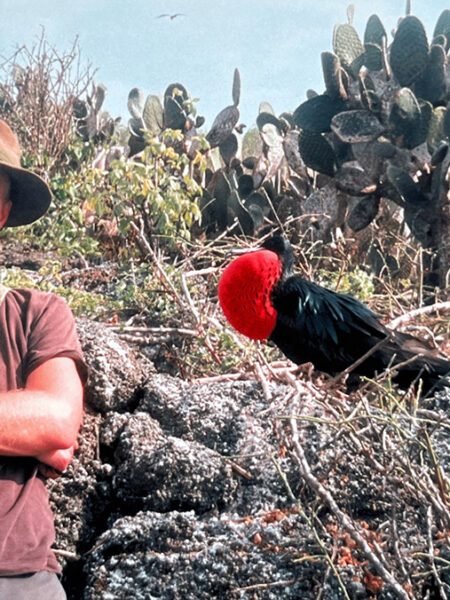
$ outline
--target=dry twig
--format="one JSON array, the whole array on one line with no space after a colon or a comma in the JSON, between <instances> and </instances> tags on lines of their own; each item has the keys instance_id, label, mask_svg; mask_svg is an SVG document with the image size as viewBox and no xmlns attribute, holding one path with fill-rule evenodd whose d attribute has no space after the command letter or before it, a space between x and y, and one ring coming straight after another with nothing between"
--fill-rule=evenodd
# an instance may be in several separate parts
<instances>
[{"instance_id":1,"label":"dry twig","mask_svg":"<svg viewBox=\"0 0 450 600\"><path fill-rule=\"evenodd\" d=\"M440 302L429 306L425 306L417 309L412 310L405 314L400 316L385 325L390 329L397 329L406 324L417 318L417 317L440 311L446 312L450 312L450 301L445 302Z\"/></svg>"},{"instance_id":2,"label":"dry twig","mask_svg":"<svg viewBox=\"0 0 450 600\"><path fill-rule=\"evenodd\" d=\"M295 419L291 419L290 424L292 435L292 442L293 446L292 455L299 467L301 475L320 498L330 509L336 517L343 528L352 538L358 545L360 549L375 568L384 581L391 586L397 597L403 600L411 600L407 592L386 567L387 561L380 548L376 554L370 546L359 527L341 510L333 497L330 493L318 480L312 472L302 447L299 442L297 424Z\"/></svg>"},{"instance_id":3,"label":"dry twig","mask_svg":"<svg viewBox=\"0 0 450 600\"><path fill-rule=\"evenodd\" d=\"M293 577L292 579L283 581L279 581L266 583L256 584L248 586L236 588L232 589L230 593L233 594L237 594L243 592L261 590L267 589L275 587L289 586L294 584L296 580Z\"/></svg>"}]
</instances>

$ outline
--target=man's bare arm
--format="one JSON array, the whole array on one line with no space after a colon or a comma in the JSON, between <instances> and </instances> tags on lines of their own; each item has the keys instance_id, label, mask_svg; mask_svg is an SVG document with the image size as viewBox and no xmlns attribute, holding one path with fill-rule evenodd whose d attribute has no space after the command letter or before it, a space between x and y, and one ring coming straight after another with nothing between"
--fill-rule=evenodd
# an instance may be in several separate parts
<instances>
[{"instance_id":1,"label":"man's bare arm","mask_svg":"<svg viewBox=\"0 0 450 600\"><path fill-rule=\"evenodd\" d=\"M74 361L67 357L57 357L47 361L35 369L29 376L24 389L0 393L0 455L15 456L32 456L41 460L48 456L50 466L55 466L51 461L51 456L56 453L55 458L57 462L59 451L74 447L82 419L83 397L83 388Z\"/></svg>"}]
</instances>

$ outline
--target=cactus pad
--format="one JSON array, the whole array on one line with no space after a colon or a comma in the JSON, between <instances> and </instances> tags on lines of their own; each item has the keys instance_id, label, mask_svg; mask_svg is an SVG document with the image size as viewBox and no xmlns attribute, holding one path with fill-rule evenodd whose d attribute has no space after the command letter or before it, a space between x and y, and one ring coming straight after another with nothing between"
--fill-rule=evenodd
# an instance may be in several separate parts
<instances>
[{"instance_id":1,"label":"cactus pad","mask_svg":"<svg viewBox=\"0 0 450 600\"><path fill-rule=\"evenodd\" d=\"M183 130L186 122L186 112L184 108L184 102L189 99L189 95L185 87L179 83L175 83L168 86L164 94L164 127L166 128Z\"/></svg>"},{"instance_id":2,"label":"cactus pad","mask_svg":"<svg viewBox=\"0 0 450 600\"><path fill-rule=\"evenodd\" d=\"M245 198L252 193L254 188L253 179L250 175L244 174L239 177L238 182L238 191L241 198Z\"/></svg>"},{"instance_id":3,"label":"cactus pad","mask_svg":"<svg viewBox=\"0 0 450 600\"><path fill-rule=\"evenodd\" d=\"M323 74L327 94L332 98L339 98L343 100L347 100L347 93L344 86L342 78L342 70L340 60L338 56L330 52L323 52L321 55Z\"/></svg>"},{"instance_id":4,"label":"cactus pad","mask_svg":"<svg viewBox=\"0 0 450 600\"><path fill-rule=\"evenodd\" d=\"M450 109L449 111L450 104L448 104L443 117L442 124L443 133L447 140L450 140Z\"/></svg>"},{"instance_id":5,"label":"cactus pad","mask_svg":"<svg viewBox=\"0 0 450 600\"><path fill-rule=\"evenodd\" d=\"M446 38L446 43L445 47L447 51L450 47L450 9L445 9L439 17L434 30L433 38L437 38L438 36L442 35Z\"/></svg>"},{"instance_id":6,"label":"cactus pad","mask_svg":"<svg viewBox=\"0 0 450 600\"><path fill-rule=\"evenodd\" d=\"M238 106L240 100L241 86L240 71L236 68L235 68L233 77L232 96L234 106Z\"/></svg>"},{"instance_id":7,"label":"cactus pad","mask_svg":"<svg viewBox=\"0 0 450 600\"><path fill-rule=\"evenodd\" d=\"M129 130L132 135L133 136L137 138L143 138L143 129L145 129L145 125L142 119L143 118L134 118L134 117L129 120L128 125Z\"/></svg>"},{"instance_id":8,"label":"cactus pad","mask_svg":"<svg viewBox=\"0 0 450 600\"><path fill-rule=\"evenodd\" d=\"M443 140L436 148L431 158L431 164L432 166L436 166L443 162L443 161L447 155L449 147L449 145L448 141Z\"/></svg>"},{"instance_id":9,"label":"cactus pad","mask_svg":"<svg viewBox=\"0 0 450 600\"><path fill-rule=\"evenodd\" d=\"M393 136L402 146L410 149L424 142L426 138L426 132L422 128L422 118L420 106L413 92L408 88L402 88L399 92L392 106L389 118L390 129Z\"/></svg>"},{"instance_id":10,"label":"cactus pad","mask_svg":"<svg viewBox=\"0 0 450 600\"><path fill-rule=\"evenodd\" d=\"M361 231L371 223L378 213L380 201L379 197L375 196L368 196L359 200L359 202L353 207L347 220L347 225L355 232Z\"/></svg>"},{"instance_id":11,"label":"cactus pad","mask_svg":"<svg viewBox=\"0 0 450 600\"><path fill-rule=\"evenodd\" d=\"M259 105L259 114L262 113L268 113L274 115L275 115L275 112L271 104L270 103L266 101L262 101Z\"/></svg>"},{"instance_id":12,"label":"cactus pad","mask_svg":"<svg viewBox=\"0 0 450 600\"><path fill-rule=\"evenodd\" d=\"M129 93L128 97L127 106L130 113L133 119L141 119L143 111L144 105L144 96L142 90L138 88L133 88Z\"/></svg>"},{"instance_id":13,"label":"cactus pad","mask_svg":"<svg viewBox=\"0 0 450 600\"><path fill-rule=\"evenodd\" d=\"M343 24L335 26L333 38L333 48L335 53L339 58L344 68L351 74L355 79L363 63L365 50L356 30L351 24Z\"/></svg>"},{"instance_id":14,"label":"cactus pad","mask_svg":"<svg viewBox=\"0 0 450 600\"><path fill-rule=\"evenodd\" d=\"M378 114L381 110L381 103L380 99L376 93L374 84L372 79L368 73L360 73L359 78L359 89L360 93L361 101L365 109L373 112Z\"/></svg>"},{"instance_id":15,"label":"cactus pad","mask_svg":"<svg viewBox=\"0 0 450 600\"><path fill-rule=\"evenodd\" d=\"M421 133L419 134L422 140L421 144L426 141L429 132L429 128L432 115L433 111L433 107L431 103L423 100L419 100L419 102L421 113Z\"/></svg>"},{"instance_id":16,"label":"cactus pad","mask_svg":"<svg viewBox=\"0 0 450 600\"><path fill-rule=\"evenodd\" d=\"M383 67L383 51L381 47L373 43L366 43L365 46L364 64L369 70L374 71L380 71Z\"/></svg>"},{"instance_id":17,"label":"cactus pad","mask_svg":"<svg viewBox=\"0 0 450 600\"><path fill-rule=\"evenodd\" d=\"M164 113L162 105L159 99L156 95L149 95L147 98L144 106L142 115L146 128L150 131L157 133L161 131L163 127L164 123Z\"/></svg>"},{"instance_id":18,"label":"cactus pad","mask_svg":"<svg viewBox=\"0 0 450 600\"><path fill-rule=\"evenodd\" d=\"M444 122L447 108L441 106L434 109L433 110L430 121L429 126L428 134L426 139L429 152L433 153L443 138L445 138L444 127Z\"/></svg>"},{"instance_id":19,"label":"cactus pad","mask_svg":"<svg viewBox=\"0 0 450 600\"><path fill-rule=\"evenodd\" d=\"M352 161L354 160L343 163L342 165L334 176L337 188L344 192L353 196L365 195L374 191L375 186L375 181L369 177L369 176L358 161Z\"/></svg>"},{"instance_id":20,"label":"cactus pad","mask_svg":"<svg viewBox=\"0 0 450 600\"><path fill-rule=\"evenodd\" d=\"M100 111L105 99L107 92L106 87L102 84L97 84L94 89L94 93L92 98L93 102L92 106L97 113Z\"/></svg>"},{"instance_id":21,"label":"cactus pad","mask_svg":"<svg viewBox=\"0 0 450 600\"><path fill-rule=\"evenodd\" d=\"M75 99L72 104L73 113L75 118L78 119L84 119L87 117L88 113L88 106L86 102L82 100L78 99Z\"/></svg>"},{"instance_id":22,"label":"cactus pad","mask_svg":"<svg viewBox=\"0 0 450 600\"><path fill-rule=\"evenodd\" d=\"M352 145L352 152L355 158L363 167L369 177L376 181L379 180L383 173L384 173L386 161L395 157L397 150L393 144L380 138L372 142Z\"/></svg>"},{"instance_id":23,"label":"cactus pad","mask_svg":"<svg viewBox=\"0 0 450 600\"><path fill-rule=\"evenodd\" d=\"M166 97L164 104L164 124L165 128L176 130L183 130L186 122L186 116L182 106L178 101L171 97Z\"/></svg>"},{"instance_id":24,"label":"cactus pad","mask_svg":"<svg viewBox=\"0 0 450 600\"><path fill-rule=\"evenodd\" d=\"M267 200L267 196L262 193L258 192L252 192L245 201L245 205L249 210L253 206L257 206L263 214L269 212L270 208Z\"/></svg>"},{"instance_id":25,"label":"cactus pad","mask_svg":"<svg viewBox=\"0 0 450 600\"><path fill-rule=\"evenodd\" d=\"M230 195L228 199L228 206L231 211L237 219L241 229L244 235L253 235L255 228L255 224L251 214L247 208L245 207L240 198L238 193L235 189Z\"/></svg>"},{"instance_id":26,"label":"cactus pad","mask_svg":"<svg viewBox=\"0 0 450 600\"><path fill-rule=\"evenodd\" d=\"M284 152L287 162L290 168L295 172L301 174L305 174L305 166L300 154L299 149L299 138L300 132L297 130L290 130L286 135L283 142Z\"/></svg>"},{"instance_id":27,"label":"cactus pad","mask_svg":"<svg viewBox=\"0 0 450 600\"><path fill-rule=\"evenodd\" d=\"M331 119L338 113L345 110L345 103L340 99L334 99L327 95L323 94L311 98L299 105L294 112L294 121L300 129L318 133L330 131Z\"/></svg>"},{"instance_id":28,"label":"cactus pad","mask_svg":"<svg viewBox=\"0 0 450 600\"><path fill-rule=\"evenodd\" d=\"M300 132L299 141L299 148L300 154L306 166L321 173L331 176L334 175L336 159L334 151L331 146L320 133L305 131Z\"/></svg>"},{"instance_id":29,"label":"cactus pad","mask_svg":"<svg viewBox=\"0 0 450 600\"><path fill-rule=\"evenodd\" d=\"M421 76L416 82L414 86L414 90L417 96L423 99L435 104L442 99L446 92L446 55L444 47L440 45L433 45L430 50L428 64Z\"/></svg>"},{"instance_id":30,"label":"cactus pad","mask_svg":"<svg viewBox=\"0 0 450 600\"><path fill-rule=\"evenodd\" d=\"M378 71L382 69L384 65L383 54L387 38L387 33L378 15L374 14L367 21L364 37L364 44L365 50L364 63L367 68L372 71Z\"/></svg>"},{"instance_id":31,"label":"cactus pad","mask_svg":"<svg viewBox=\"0 0 450 600\"><path fill-rule=\"evenodd\" d=\"M391 46L390 57L390 64L393 72L397 80L401 86L409 86L418 79L428 64L428 43L425 29L421 21L416 16L407 16L401 20Z\"/></svg>"},{"instance_id":32,"label":"cactus pad","mask_svg":"<svg viewBox=\"0 0 450 600\"><path fill-rule=\"evenodd\" d=\"M279 115L279 119L283 126L283 129L286 133L291 130L295 128L295 123L293 118L293 114L290 112L285 111Z\"/></svg>"},{"instance_id":33,"label":"cactus pad","mask_svg":"<svg viewBox=\"0 0 450 600\"><path fill-rule=\"evenodd\" d=\"M391 164L388 167L386 172L389 180L393 185L400 196L405 202L407 204L415 206L422 206L426 202L426 198L421 191L418 185L413 180L407 172Z\"/></svg>"},{"instance_id":34,"label":"cactus pad","mask_svg":"<svg viewBox=\"0 0 450 600\"><path fill-rule=\"evenodd\" d=\"M375 44L381 48L383 45L383 38L387 38L387 34L385 29L378 15L374 14L369 17L367 22L364 37L364 45L369 44Z\"/></svg>"},{"instance_id":35,"label":"cactus pad","mask_svg":"<svg viewBox=\"0 0 450 600\"><path fill-rule=\"evenodd\" d=\"M283 142L283 139L279 130L278 127L271 123L267 123L261 128L260 133L261 137L265 145L269 148L273 148L281 146Z\"/></svg>"},{"instance_id":36,"label":"cactus pad","mask_svg":"<svg viewBox=\"0 0 450 600\"><path fill-rule=\"evenodd\" d=\"M248 157L255 157L259 156L262 152L262 141L260 137L259 132L256 128L248 129L243 138L242 145L242 152L243 156Z\"/></svg>"},{"instance_id":37,"label":"cactus pad","mask_svg":"<svg viewBox=\"0 0 450 600\"><path fill-rule=\"evenodd\" d=\"M374 114L366 110L351 110L339 113L333 117L331 124L331 129L343 142L352 143L368 142L379 137L384 130L383 126Z\"/></svg>"},{"instance_id":38,"label":"cactus pad","mask_svg":"<svg viewBox=\"0 0 450 600\"><path fill-rule=\"evenodd\" d=\"M219 145L219 151L222 158L225 164L225 165L229 166L233 158L235 157L238 150L238 142L236 136L232 133L223 141Z\"/></svg>"},{"instance_id":39,"label":"cactus pad","mask_svg":"<svg viewBox=\"0 0 450 600\"><path fill-rule=\"evenodd\" d=\"M256 125L261 132L266 124L271 124L275 126L280 133L284 129L283 125L279 119L275 115L268 112L260 112L256 120Z\"/></svg>"},{"instance_id":40,"label":"cactus pad","mask_svg":"<svg viewBox=\"0 0 450 600\"><path fill-rule=\"evenodd\" d=\"M164 100L168 97L174 98L180 103L181 103L189 99L189 95L186 89L182 84L178 83L174 83L169 85L166 89L164 93Z\"/></svg>"},{"instance_id":41,"label":"cactus pad","mask_svg":"<svg viewBox=\"0 0 450 600\"><path fill-rule=\"evenodd\" d=\"M214 190L214 199L212 203L212 208L220 231L225 230L228 224L228 202L231 192L231 186L225 174L221 171L217 172Z\"/></svg>"}]
</instances>

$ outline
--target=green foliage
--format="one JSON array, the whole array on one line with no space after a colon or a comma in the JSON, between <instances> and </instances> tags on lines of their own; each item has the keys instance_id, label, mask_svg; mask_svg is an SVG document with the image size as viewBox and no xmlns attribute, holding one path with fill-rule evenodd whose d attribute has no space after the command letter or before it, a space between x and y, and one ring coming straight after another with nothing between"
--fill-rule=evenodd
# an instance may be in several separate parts
<instances>
[{"instance_id":1,"label":"green foliage","mask_svg":"<svg viewBox=\"0 0 450 600\"><path fill-rule=\"evenodd\" d=\"M190 240L190 230L193 224L199 221L201 216L198 201L202 194L201 188L189 174L189 161L188 156L179 152L173 147L184 139L180 131L164 130L158 138L150 138L139 162L124 159L114 162L110 171L104 176L103 185L94 196L94 209L98 217L116 222L119 234L126 237L132 229L138 229L152 246L158 240L169 246L175 245L182 246Z\"/></svg>"},{"instance_id":2,"label":"green foliage","mask_svg":"<svg viewBox=\"0 0 450 600\"><path fill-rule=\"evenodd\" d=\"M59 277L60 269L59 264L49 262L36 274L32 276L28 273L18 268L1 269L0 274L2 283L8 287L13 288L25 288L38 289L44 292L51 292L65 299L69 305L75 316L95 318L102 317L107 313L115 310L119 307L118 303L108 301L101 295L77 289L63 285Z\"/></svg>"},{"instance_id":3,"label":"green foliage","mask_svg":"<svg viewBox=\"0 0 450 600\"><path fill-rule=\"evenodd\" d=\"M89 256L100 252L98 241L92 236L86 227L83 212L83 201L79 191L82 185L86 191L94 189L100 180L99 172L88 167L84 160L83 151L78 144L70 148L71 160L75 160L75 168L65 173L59 172L51 180L50 185L53 195L51 204L45 216L33 224L4 231L2 234L5 238L24 243L31 241L38 244L42 249L52 249L57 250L64 256Z\"/></svg>"},{"instance_id":4,"label":"green foliage","mask_svg":"<svg viewBox=\"0 0 450 600\"><path fill-rule=\"evenodd\" d=\"M373 276L359 267L349 268L344 274L337 271L329 271L319 270L317 283L332 289L338 288L339 293L349 294L366 303L373 296L375 289Z\"/></svg>"},{"instance_id":5,"label":"green foliage","mask_svg":"<svg viewBox=\"0 0 450 600\"><path fill-rule=\"evenodd\" d=\"M184 139L180 132L166 130L157 138L150 138L140 160L121 159L113 162L110 170L106 171L91 166L94 149L92 145L78 142L67 149L67 171L56 174L50 182L54 198L47 214L35 224L2 234L8 237L23 242L36 239L42 249L56 249L66 256L98 255L106 251L123 254L128 250L145 252L137 242L135 231L139 230L152 247L156 244L179 249L189 241L191 226L202 218L197 200L202 196L202 189L189 174L190 162L186 154L178 153L173 147Z\"/></svg>"},{"instance_id":6,"label":"green foliage","mask_svg":"<svg viewBox=\"0 0 450 600\"><path fill-rule=\"evenodd\" d=\"M153 323L170 323L178 312L173 296L169 295L160 280L155 274L151 264L144 261L137 264L133 262L129 263L123 267L114 286L113 300L120 309L131 309L140 314L142 319L147 319ZM174 267L166 266L165 271L175 288L179 287L178 282L179 278Z\"/></svg>"}]
</instances>

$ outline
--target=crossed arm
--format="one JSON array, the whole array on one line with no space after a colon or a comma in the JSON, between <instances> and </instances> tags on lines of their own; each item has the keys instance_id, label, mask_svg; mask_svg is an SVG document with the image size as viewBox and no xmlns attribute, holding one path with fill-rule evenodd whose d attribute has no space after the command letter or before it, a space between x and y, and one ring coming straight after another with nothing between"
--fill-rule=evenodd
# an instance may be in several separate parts
<instances>
[{"instance_id":1,"label":"crossed arm","mask_svg":"<svg viewBox=\"0 0 450 600\"><path fill-rule=\"evenodd\" d=\"M74 362L70 357L56 357L45 362L34 370L29 376L23 389L0 393L0 456L31 456L53 469L63 471L70 463L77 445L76 441L82 419L83 401L83 387Z\"/></svg>"}]
</instances>

